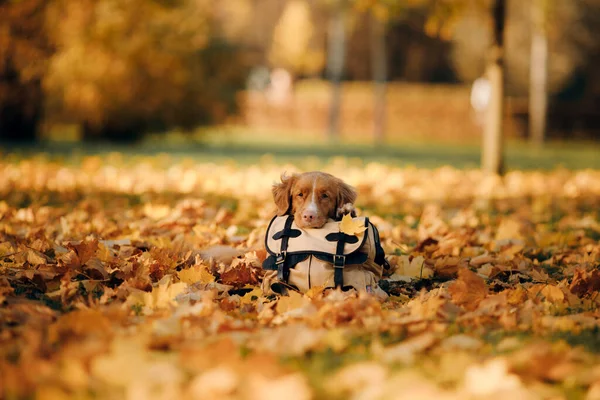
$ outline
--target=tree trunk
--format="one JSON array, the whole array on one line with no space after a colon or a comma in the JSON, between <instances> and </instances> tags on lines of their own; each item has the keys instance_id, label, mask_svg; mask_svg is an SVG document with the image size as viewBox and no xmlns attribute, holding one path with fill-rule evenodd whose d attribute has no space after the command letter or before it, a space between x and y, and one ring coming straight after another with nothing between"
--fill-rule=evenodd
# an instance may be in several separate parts
<instances>
[{"instance_id":1,"label":"tree trunk","mask_svg":"<svg viewBox=\"0 0 600 400\"><path fill-rule=\"evenodd\" d=\"M384 142L386 121L387 62L386 51L386 21L380 21L374 14L371 14L370 33L370 41L373 81L374 79L374 95L373 128L373 135L375 144L380 145Z\"/></svg>"},{"instance_id":2,"label":"tree trunk","mask_svg":"<svg viewBox=\"0 0 600 400\"><path fill-rule=\"evenodd\" d=\"M44 98L42 83L45 72L44 66L53 49L49 46L47 34L44 28L45 24L47 1L42 0L6 1L0 1L0 142L21 143L34 142L37 138L38 129L42 117Z\"/></svg>"},{"instance_id":3,"label":"tree trunk","mask_svg":"<svg viewBox=\"0 0 600 400\"><path fill-rule=\"evenodd\" d=\"M544 0L532 0L531 5L532 36L530 60L529 114L529 136L531 143L539 146L543 144L545 137L548 101L547 92L548 64L548 43L545 16Z\"/></svg>"},{"instance_id":4,"label":"tree trunk","mask_svg":"<svg viewBox=\"0 0 600 400\"><path fill-rule=\"evenodd\" d=\"M34 142L37 138L38 125L41 120L43 95L40 80L34 80L30 82L23 83L18 80L16 72L4 74L0 70L0 86L3 86L7 93L0 93L0 141L10 143L29 143Z\"/></svg>"},{"instance_id":5,"label":"tree trunk","mask_svg":"<svg viewBox=\"0 0 600 400\"><path fill-rule=\"evenodd\" d=\"M492 13L494 26L493 42L490 51L486 74L491 86L491 96L486 114L486 122L484 131L482 155L482 169L486 172L500 174L503 172L503 142L502 138L503 130L504 100L504 32L506 9L506 0L494 0Z\"/></svg>"},{"instance_id":6,"label":"tree trunk","mask_svg":"<svg viewBox=\"0 0 600 400\"><path fill-rule=\"evenodd\" d=\"M328 136L331 141L335 141L339 139L340 129L340 120L342 92L341 84L345 60L345 12L340 8L333 13L329 22L328 33L328 50L327 69L328 77L331 82L331 98L329 116Z\"/></svg>"}]
</instances>

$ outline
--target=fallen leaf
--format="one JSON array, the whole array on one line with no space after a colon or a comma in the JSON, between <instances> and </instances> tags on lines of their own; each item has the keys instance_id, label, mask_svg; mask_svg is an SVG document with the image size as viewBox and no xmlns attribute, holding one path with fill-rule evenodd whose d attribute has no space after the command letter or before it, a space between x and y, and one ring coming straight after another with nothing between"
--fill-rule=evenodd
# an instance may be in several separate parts
<instances>
[{"instance_id":1,"label":"fallen leaf","mask_svg":"<svg viewBox=\"0 0 600 400\"><path fill-rule=\"evenodd\" d=\"M521 231L521 224L518 220L510 218L504 218L501 222L497 229L495 239L496 241L515 240L522 240L523 238Z\"/></svg>"},{"instance_id":2,"label":"fallen leaf","mask_svg":"<svg viewBox=\"0 0 600 400\"><path fill-rule=\"evenodd\" d=\"M581 269L577 269L574 274L573 278L569 287L569 289L572 293L581 297L586 295L595 294L600 291L600 271L596 268L589 272Z\"/></svg>"},{"instance_id":3,"label":"fallen leaf","mask_svg":"<svg viewBox=\"0 0 600 400\"><path fill-rule=\"evenodd\" d=\"M47 259L45 255L37 250L29 249L28 248L26 257L27 261L32 265L35 266L47 263Z\"/></svg>"},{"instance_id":4,"label":"fallen leaf","mask_svg":"<svg viewBox=\"0 0 600 400\"><path fill-rule=\"evenodd\" d=\"M564 294L560 288L554 285L547 285L541 290L541 294L549 301L553 303L556 303L563 302L565 298Z\"/></svg>"},{"instance_id":5,"label":"fallen leaf","mask_svg":"<svg viewBox=\"0 0 600 400\"><path fill-rule=\"evenodd\" d=\"M91 257L95 254L99 247L99 243L97 239L92 239L79 242L69 242L65 244L65 248L75 251L80 261L81 265L85 264Z\"/></svg>"},{"instance_id":6,"label":"fallen leaf","mask_svg":"<svg viewBox=\"0 0 600 400\"><path fill-rule=\"evenodd\" d=\"M465 374L465 379L464 383L465 389L469 394L477 396L485 396L496 395L500 393L509 393L522 388L522 383L518 376L514 375L509 372L508 364L504 358L498 358L489 360L481 365L469 367Z\"/></svg>"},{"instance_id":7,"label":"fallen leaf","mask_svg":"<svg viewBox=\"0 0 600 400\"><path fill-rule=\"evenodd\" d=\"M240 300L241 304L251 304L255 302L257 298L259 298L264 295L262 291L259 287L255 287L253 290L245 294Z\"/></svg>"},{"instance_id":8,"label":"fallen leaf","mask_svg":"<svg viewBox=\"0 0 600 400\"><path fill-rule=\"evenodd\" d=\"M341 222L339 224L339 228L340 232L344 233L351 236L355 236L365 231L366 227L362 220L356 220L351 217L350 214L345 214L342 218Z\"/></svg>"},{"instance_id":9,"label":"fallen leaf","mask_svg":"<svg viewBox=\"0 0 600 400\"><path fill-rule=\"evenodd\" d=\"M310 303L310 300L299 293L295 291L289 291L288 296L284 296L280 298L277 303L276 309L279 314L285 313L305 306Z\"/></svg>"},{"instance_id":10,"label":"fallen leaf","mask_svg":"<svg viewBox=\"0 0 600 400\"><path fill-rule=\"evenodd\" d=\"M135 292L129 296L128 300L130 304L140 304L146 307L149 312L155 309L162 309L177 305L175 298L186 290L189 285L183 282L172 283L172 277L169 275L165 275L153 288L151 292Z\"/></svg>"},{"instance_id":11,"label":"fallen leaf","mask_svg":"<svg viewBox=\"0 0 600 400\"><path fill-rule=\"evenodd\" d=\"M454 303L458 305L462 306L468 310L474 310L483 299L487 296L488 290L484 280L476 274L466 268L461 268L458 273L458 279L451 284L448 289Z\"/></svg>"},{"instance_id":12,"label":"fallen leaf","mask_svg":"<svg viewBox=\"0 0 600 400\"><path fill-rule=\"evenodd\" d=\"M417 354L422 352L433 345L437 340L435 333L427 332L418 336L407 339L398 344L386 347L381 355L381 359L385 362L389 363L400 362L406 364L412 364L414 361Z\"/></svg>"},{"instance_id":13,"label":"fallen leaf","mask_svg":"<svg viewBox=\"0 0 600 400\"><path fill-rule=\"evenodd\" d=\"M208 271L208 266L201 264L185 269L180 270L177 274L180 280L185 283L190 285L199 282L206 284L211 283L215 281L215 277Z\"/></svg>"}]
</instances>

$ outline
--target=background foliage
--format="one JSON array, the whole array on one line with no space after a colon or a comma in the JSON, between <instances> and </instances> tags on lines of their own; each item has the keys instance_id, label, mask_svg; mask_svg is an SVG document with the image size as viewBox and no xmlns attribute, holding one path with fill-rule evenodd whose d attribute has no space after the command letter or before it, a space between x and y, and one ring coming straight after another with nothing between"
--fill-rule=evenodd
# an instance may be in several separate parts
<instances>
[{"instance_id":1,"label":"background foliage","mask_svg":"<svg viewBox=\"0 0 600 400\"><path fill-rule=\"evenodd\" d=\"M0 2L0 116L3 138L33 139L42 124L75 123L81 126L85 137L134 137L147 131L177 128L189 129L201 124L222 122L234 113L251 66L284 67L295 77L323 77L325 70L329 19L339 7L346 8L348 35L345 46L346 60L343 75L347 80L369 80L373 74L370 32L373 24L386 24L387 79L417 82L470 82L482 73L485 61L484 50L489 40L490 21L487 1L407 0L403 1L241 0L218 2L198 0L139 0L128 2L94 0L72 3L61 0L22 0ZM550 92L572 100L594 100L598 95L596 60L599 3L595 0L577 0L568 2L547 2L547 25L550 54ZM531 18L528 2L509 0L506 55L508 94L521 96L528 91L528 53Z\"/></svg>"}]
</instances>

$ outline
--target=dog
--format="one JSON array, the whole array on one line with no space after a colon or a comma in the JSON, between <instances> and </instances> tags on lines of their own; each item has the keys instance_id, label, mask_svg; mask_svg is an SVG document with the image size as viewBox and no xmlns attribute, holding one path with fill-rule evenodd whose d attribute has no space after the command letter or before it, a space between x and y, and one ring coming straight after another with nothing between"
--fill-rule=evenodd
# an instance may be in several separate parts
<instances>
[{"instance_id":1,"label":"dog","mask_svg":"<svg viewBox=\"0 0 600 400\"><path fill-rule=\"evenodd\" d=\"M322 228L329 219L340 220L344 215L349 214L353 217L357 216L354 204L358 194L354 188L333 175L323 172L313 171L289 176L281 175L281 183L275 184L272 189L274 201L277 207L277 216L294 215L294 221L299 228Z\"/></svg>"},{"instance_id":2,"label":"dog","mask_svg":"<svg viewBox=\"0 0 600 400\"><path fill-rule=\"evenodd\" d=\"M289 289L305 293L313 287L321 287L327 290L331 288L339 288L345 291L351 289L375 294L379 298L384 299L388 296L378 285L384 269L388 267L377 229L366 217L357 218L354 203L358 195L354 188L331 174L315 171L305 173L281 176L281 182L273 185L272 192L277 212L269 224L265 234L265 246L268 255L263 264L264 273L261 286L264 293L273 294L287 294ZM353 216L353 223L364 226L364 230L351 233L341 231L341 223L337 222L347 215Z\"/></svg>"}]
</instances>

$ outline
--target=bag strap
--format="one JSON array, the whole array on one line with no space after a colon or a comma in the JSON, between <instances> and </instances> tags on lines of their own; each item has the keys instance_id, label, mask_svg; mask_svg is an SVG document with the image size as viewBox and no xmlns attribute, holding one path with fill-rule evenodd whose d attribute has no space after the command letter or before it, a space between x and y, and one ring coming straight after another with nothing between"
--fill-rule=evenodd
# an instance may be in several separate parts
<instances>
[{"instance_id":1,"label":"bag strap","mask_svg":"<svg viewBox=\"0 0 600 400\"><path fill-rule=\"evenodd\" d=\"M279 280L287 283L289 278L289 263L286 262L286 258L289 238L292 237L297 237L301 235L301 231L296 229L291 228L295 216L291 215L287 217L283 230L278 232L273 235L273 239L277 240L281 240L280 252L281 253L277 254L275 264L277 268L278 273L277 274Z\"/></svg>"},{"instance_id":2,"label":"bag strap","mask_svg":"<svg viewBox=\"0 0 600 400\"><path fill-rule=\"evenodd\" d=\"M386 270L390 270L390 265L385 257L385 253L381 245L379 232L377 228L373 224L369 222L369 223L373 230L374 239L375 243L375 248L376 252L374 262L381 266Z\"/></svg>"},{"instance_id":3,"label":"bag strap","mask_svg":"<svg viewBox=\"0 0 600 400\"><path fill-rule=\"evenodd\" d=\"M344 254L344 248L346 243L354 243L358 242L358 237L352 235L348 235L342 232L338 232L329 234L325 238L329 241L337 241L336 252L333 257L334 275L334 281L335 287L343 287L343 272L346 262L346 257Z\"/></svg>"}]
</instances>

